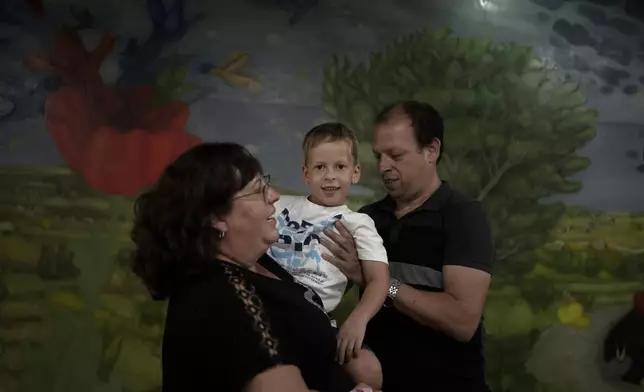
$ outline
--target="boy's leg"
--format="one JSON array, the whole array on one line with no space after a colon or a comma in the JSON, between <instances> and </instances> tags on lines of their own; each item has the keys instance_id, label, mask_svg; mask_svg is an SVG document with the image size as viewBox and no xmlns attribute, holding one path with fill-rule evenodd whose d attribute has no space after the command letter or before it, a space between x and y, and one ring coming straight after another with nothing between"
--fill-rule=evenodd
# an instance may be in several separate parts
<instances>
[{"instance_id":1,"label":"boy's leg","mask_svg":"<svg viewBox=\"0 0 644 392\"><path fill-rule=\"evenodd\" d=\"M363 383L368 385L377 390L382 388L383 379L381 365L374 353L363 346L356 358L351 358L349 363L346 363L343 367L351 377L356 384Z\"/></svg>"}]
</instances>

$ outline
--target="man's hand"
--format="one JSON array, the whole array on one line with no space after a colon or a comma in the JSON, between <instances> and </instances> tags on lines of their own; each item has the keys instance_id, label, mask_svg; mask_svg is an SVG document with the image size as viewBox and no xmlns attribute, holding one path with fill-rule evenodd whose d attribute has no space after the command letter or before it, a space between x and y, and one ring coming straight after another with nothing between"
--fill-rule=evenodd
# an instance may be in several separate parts
<instances>
[{"instance_id":1,"label":"man's hand","mask_svg":"<svg viewBox=\"0 0 644 392\"><path fill-rule=\"evenodd\" d=\"M334 265L354 283L359 286L363 286L364 281L361 264L358 258L355 242L353 236L345 226L338 220L334 225L338 233L329 228L323 232L328 238L321 238L321 244L327 248L331 254L323 254L322 257L327 261Z\"/></svg>"}]
</instances>

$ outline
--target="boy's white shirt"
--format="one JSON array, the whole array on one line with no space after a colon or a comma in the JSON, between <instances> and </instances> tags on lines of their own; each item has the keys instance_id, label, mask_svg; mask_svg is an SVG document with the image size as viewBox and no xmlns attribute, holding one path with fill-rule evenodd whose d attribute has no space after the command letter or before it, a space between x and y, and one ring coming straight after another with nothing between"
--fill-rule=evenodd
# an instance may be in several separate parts
<instances>
[{"instance_id":1,"label":"boy's white shirt","mask_svg":"<svg viewBox=\"0 0 644 392\"><path fill-rule=\"evenodd\" d=\"M323 230L339 219L344 224L354 237L359 259L388 263L387 255L383 242L376 229L373 221L368 215L352 211L345 205L334 207L321 206L309 201L306 196L292 196L282 195L276 205L276 225L280 236L278 241L266 252L292 275L299 282L315 290L322 300L327 313L335 309L344 295L348 282L346 276L336 267L322 258L323 253L329 253L326 248L319 243L319 238L323 237Z\"/></svg>"}]
</instances>

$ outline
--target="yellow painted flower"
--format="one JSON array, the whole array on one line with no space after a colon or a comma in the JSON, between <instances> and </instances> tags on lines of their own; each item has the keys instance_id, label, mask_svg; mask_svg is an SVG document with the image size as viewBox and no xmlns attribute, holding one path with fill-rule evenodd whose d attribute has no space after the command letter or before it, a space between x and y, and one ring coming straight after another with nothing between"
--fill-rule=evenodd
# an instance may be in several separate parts
<instances>
[{"instance_id":1,"label":"yellow painted flower","mask_svg":"<svg viewBox=\"0 0 644 392\"><path fill-rule=\"evenodd\" d=\"M573 301L560 305L557 310L557 317L561 323L579 328L587 328L590 324L591 320L585 313L583 305L578 302L573 300Z\"/></svg>"},{"instance_id":2,"label":"yellow painted flower","mask_svg":"<svg viewBox=\"0 0 644 392\"><path fill-rule=\"evenodd\" d=\"M74 293L66 291L58 291L48 294L48 300L53 304L75 310L80 310L84 309L85 305L84 300Z\"/></svg>"}]
</instances>

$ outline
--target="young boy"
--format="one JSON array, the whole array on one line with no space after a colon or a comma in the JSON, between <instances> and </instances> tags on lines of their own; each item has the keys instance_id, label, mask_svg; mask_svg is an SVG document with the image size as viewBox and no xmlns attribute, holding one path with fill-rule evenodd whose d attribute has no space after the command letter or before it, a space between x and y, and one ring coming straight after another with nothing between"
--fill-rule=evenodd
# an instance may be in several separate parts
<instances>
[{"instance_id":1,"label":"young boy","mask_svg":"<svg viewBox=\"0 0 644 392\"><path fill-rule=\"evenodd\" d=\"M345 205L351 185L359 182L360 168L357 159L358 142L350 129L339 123L324 123L310 130L305 137L302 145L306 161L302 168L304 180L309 188L309 196L282 196L275 205L277 226L280 236L278 241L267 252L295 277L297 281L313 289L321 297L325 312L330 313L337 307L347 288L348 280L336 267L321 257L327 251L318 241L324 229L333 225L334 221L341 220L354 236L366 283L361 300L338 331L338 358L356 383L364 383L379 390L383 381L379 362L373 353L362 348L366 325L382 306L387 295L389 284L389 270L386 250L371 218L365 214L354 212Z\"/></svg>"}]
</instances>

